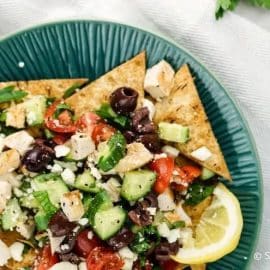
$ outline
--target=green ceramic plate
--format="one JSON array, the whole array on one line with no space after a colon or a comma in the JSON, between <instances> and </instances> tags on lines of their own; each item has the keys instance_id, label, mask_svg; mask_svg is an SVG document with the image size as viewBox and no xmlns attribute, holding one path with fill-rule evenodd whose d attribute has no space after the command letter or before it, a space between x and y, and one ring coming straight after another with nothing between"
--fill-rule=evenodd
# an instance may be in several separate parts
<instances>
[{"instance_id":1,"label":"green ceramic plate","mask_svg":"<svg viewBox=\"0 0 270 270\"><path fill-rule=\"evenodd\" d=\"M240 201L244 219L244 228L239 246L235 251L217 262L208 265L208 269L214 270L241 270L248 269L253 257L252 255L255 248L261 219L262 205L262 181L259 163L254 144L246 124L241 114L228 94L225 90L207 69L183 49L151 33L128 26L108 22L88 21L73 21L40 26L18 33L5 39L0 42L0 81L51 78L82 77L88 77L93 80L143 50L147 50L148 65L151 66L164 58L177 70L183 63L188 63L196 80L196 84L207 113L224 154L234 181L228 186L236 195Z\"/></svg>"}]
</instances>

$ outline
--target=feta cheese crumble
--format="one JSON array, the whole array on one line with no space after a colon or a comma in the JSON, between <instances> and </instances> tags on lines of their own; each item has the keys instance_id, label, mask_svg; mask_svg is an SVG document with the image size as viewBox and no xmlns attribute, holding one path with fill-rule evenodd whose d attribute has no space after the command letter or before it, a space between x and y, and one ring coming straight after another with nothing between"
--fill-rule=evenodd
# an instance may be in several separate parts
<instances>
[{"instance_id":1,"label":"feta cheese crumble","mask_svg":"<svg viewBox=\"0 0 270 270\"><path fill-rule=\"evenodd\" d=\"M73 171L68 168L66 168L61 174L61 176L64 182L69 185L73 185L75 181L76 176L75 175Z\"/></svg>"},{"instance_id":2,"label":"feta cheese crumble","mask_svg":"<svg viewBox=\"0 0 270 270\"><path fill-rule=\"evenodd\" d=\"M65 145L57 145L56 147L55 145L54 151L55 149L55 154L57 158L67 156L70 152L70 148Z\"/></svg>"}]
</instances>

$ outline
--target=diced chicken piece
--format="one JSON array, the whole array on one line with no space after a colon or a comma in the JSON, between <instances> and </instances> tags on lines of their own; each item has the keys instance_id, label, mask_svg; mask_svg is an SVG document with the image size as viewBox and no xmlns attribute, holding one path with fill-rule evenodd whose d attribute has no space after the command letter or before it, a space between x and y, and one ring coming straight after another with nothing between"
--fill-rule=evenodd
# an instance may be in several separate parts
<instances>
[{"instance_id":1,"label":"diced chicken piece","mask_svg":"<svg viewBox=\"0 0 270 270\"><path fill-rule=\"evenodd\" d=\"M13 171L19 167L20 163L20 156L18 151L14 149L10 149L12 150L8 150L0 154L0 176L4 175Z\"/></svg>"},{"instance_id":2,"label":"diced chicken piece","mask_svg":"<svg viewBox=\"0 0 270 270\"><path fill-rule=\"evenodd\" d=\"M172 192L168 187L164 192L157 197L158 201L158 205L161 211L171 211L175 209L176 207L174 200L174 197Z\"/></svg>"},{"instance_id":3,"label":"diced chicken piece","mask_svg":"<svg viewBox=\"0 0 270 270\"><path fill-rule=\"evenodd\" d=\"M117 172L122 173L136 169L141 167L149 162L153 159L153 156L147 148L141 143L136 143L136 142L127 145L127 153L125 157L119 161L120 162L116 165L115 170Z\"/></svg>"},{"instance_id":4,"label":"diced chicken piece","mask_svg":"<svg viewBox=\"0 0 270 270\"><path fill-rule=\"evenodd\" d=\"M48 237L50 242L51 252L53 255L56 252L60 252L60 245L63 241L65 237L66 236L54 237L53 237L52 233L48 228L47 233L48 231Z\"/></svg>"},{"instance_id":5,"label":"diced chicken piece","mask_svg":"<svg viewBox=\"0 0 270 270\"><path fill-rule=\"evenodd\" d=\"M15 173L17 172L12 172L1 176L1 180L4 181L9 182L13 188L18 187L21 185L21 181L23 177L23 175L19 174Z\"/></svg>"},{"instance_id":6,"label":"diced chicken piece","mask_svg":"<svg viewBox=\"0 0 270 270\"><path fill-rule=\"evenodd\" d=\"M64 194L61 199L60 201L61 203L61 207L63 211L68 218L69 221L71 222L80 220L84 213L84 209L83 204L81 199L82 197L79 191L77 190L70 192Z\"/></svg>"},{"instance_id":7,"label":"diced chicken piece","mask_svg":"<svg viewBox=\"0 0 270 270\"><path fill-rule=\"evenodd\" d=\"M34 139L28 132L24 131L20 131L10 135L5 138L5 146L9 147L7 148L15 149L21 154L19 155L24 155L24 154L28 149L29 151L30 145L34 143Z\"/></svg>"},{"instance_id":8,"label":"diced chicken piece","mask_svg":"<svg viewBox=\"0 0 270 270\"><path fill-rule=\"evenodd\" d=\"M164 97L169 96L171 90L173 86L174 76L175 73L172 67L164 59L157 64L147 70L144 83L144 87L145 91L149 93L152 97L158 100Z\"/></svg>"},{"instance_id":9,"label":"diced chicken piece","mask_svg":"<svg viewBox=\"0 0 270 270\"><path fill-rule=\"evenodd\" d=\"M22 235L25 239L30 239L32 236L35 228L35 224L34 224L33 220L28 220L24 222L19 222L16 227L16 231Z\"/></svg>"},{"instance_id":10,"label":"diced chicken piece","mask_svg":"<svg viewBox=\"0 0 270 270\"><path fill-rule=\"evenodd\" d=\"M6 120L6 124L7 126L11 126L17 128L24 128L25 124L25 109L23 105L24 104L18 104L10 107L7 111Z\"/></svg>"},{"instance_id":11,"label":"diced chicken piece","mask_svg":"<svg viewBox=\"0 0 270 270\"><path fill-rule=\"evenodd\" d=\"M101 186L103 188L107 191L113 202L118 202L120 199L120 195L121 185L118 181L118 180L112 177L106 183L102 183Z\"/></svg>"},{"instance_id":12,"label":"diced chicken piece","mask_svg":"<svg viewBox=\"0 0 270 270\"><path fill-rule=\"evenodd\" d=\"M87 134L81 133L77 133L71 137L70 143L71 145L71 157L75 160L80 160L86 158L87 156L95 151L95 145L92 139Z\"/></svg>"},{"instance_id":13,"label":"diced chicken piece","mask_svg":"<svg viewBox=\"0 0 270 270\"><path fill-rule=\"evenodd\" d=\"M10 251L7 245L0 239L0 255L1 253L0 260L0 266L4 266L7 263L11 256Z\"/></svg>"}]
</instances>

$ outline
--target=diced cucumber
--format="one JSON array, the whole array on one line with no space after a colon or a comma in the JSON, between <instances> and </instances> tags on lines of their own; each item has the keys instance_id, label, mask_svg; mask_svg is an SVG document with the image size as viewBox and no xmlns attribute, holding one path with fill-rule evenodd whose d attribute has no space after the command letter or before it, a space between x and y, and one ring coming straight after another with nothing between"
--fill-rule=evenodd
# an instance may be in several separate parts
<instances>
[{"instance_id":1,"label":"diced cucumber","mask_svg":"<svg viewBox=\"0 0 270 270\"><path fill-rule=\"evenodd\" d=\"M115 165L124 157L126 142L124 136L119 132L117 132L111 137L104 148L99 154L98 166L102 171L106 172L114 168Z\"/></svg>"},{"instance_id":2,"label":"diced cucumber","mask_svg":"<svg viewBox=\"0 0 270 270\"><path fill-rule=\"evenodd\" d=\"M45 211L40 210L35 216L34 218L36 226L38 231L42 231L47 229L48 228L48 224L50 220L51 217L44 212Z\"/></svg>"},{"instance_id":3,"label":"diced cucumber","mask_svg":"<svg viewBox=\"0 0 270 270\"><path fill-rule=\"evenodd\" d=\"M98 211L95 216L93 228L96 233L102 240L106 240L113 236L114 235L120 230L124 223L126 218L126 214L124 210L119 206L115 206L115 207L105 210Z\"/></svg>"},{"instance_id":4,"label":"diced cucumber","mask_svg":"<svg viewBox=\"0 0 270 270\"><path fill-rule=\"evenodd\" d=\"M44 116L46 108L46 100L45 96L33 96L33 97L25 102L26 118L27 124L30 126L34 126L42 124L44 120Z\"/></svg>"},{"instance_id":5,"label":"diced cucumber","mask_svg":"<svg viewBox=\"0 0 270 270\"><path fill-rule=\"evenodd\" d=\"M94 198L90 195L88 194L84 194L83 196L83 200L82 200L84 208L86 214L84 215L87 215L88 211L89 208Z\"/></svg>"},{"instance_id":6,"label":"diced cucumber","mask_svg":"<svg viewBox=\"0 0 270 270\"><path fill-rule=\"evenodd\" d=\"M65 183L61 180L51 180L44 182L46 181L39 181L35 179L34 178L31 184L34 191L47 191L49 196L50 201L52 202L54 206L59 207L60 198L64 195L63 194L68 192L69 190Z\"/></svg>"},{"instance_id":7,"label":"diced cucumber","mask_svg":"<svg viewBox=\"0 0 270 270\"><path fill-rule=\"evenodd\" d=\"M86 192L91 192L96 193L100 190L97 186L96 188L96 181L94 177L91 174L89 170L85 170L82 174L78 175L75 181L74 186L76 188Z\"/></svg>"},{"instance_id":8,"label":"diced cucumber","mask_svg":"<svg viewBox=\"0 0 270 270\"><path fill-rule=\"evenodd\" d=\"M164 140L174 142L181 143L185 143L189 138L189 128L181 125L180 124L164 122L160 122L158 125L159 131L159 137Z\"/></svg>"},{"instance_id":9,"label":"diced cucumber","mask_svg":"<svg viewBox=\"0 0 270 270\"><path fill-rule=\"evenodd\" d=\"M25 196L21 197L19 201L20 201L20 205L26 208L33 209L40 207L39 206L39 204L32 194L27 195L29 196Z\"/></svg>"},{"instance_id":10,"label":"diced cucumber","mask_svg":"<svg viewBox=\"0 0 270 270\"><path fill-rule=\"evenodd\" d=\"M207 180L213 177L215 174L214 172L204 167L202 170L202 172L200 178L203 180Z\"/></svg>"},{"instance_id":11,"label":"diced cucumber","mask_svg":"<svg viewBox=\"0 0 270 270\"><path fill-rule=\"evenodd\" d=\"M126 173L123 180L123 184L121 189L121 193L122 197L123 197L129 201L135 201L139 199L145 195L150 191L152 186L154 183L156 178L156 174L152 171L148 170L140 170L136 171L131 171Z\"/></svg>"},{"instance_id":12,"label":"diced cucumber","mask_svg":"<svg viewBox=\"0 0 270 270\"><path fill-rule=\"evenodd\" d=\"M4 230L12 230L16 225L18 221L21 217L23 214L17 199L15 198L10 200L9 200L5 209L2 215L2 226Z\"/></svg>"},{"instance_id":13,"label":"diced cucumber","mask_svg":"<svg viewBox=\"0 0 270 270\"><path fill-rule=\"evenodd\" d=\"M107 192L106 191L102 191L97 194L91 202L90 206L89 207L87 215L89 220L91 224L93 224L95 216L98 211L105 210L110 208L113 207L112 201L111 200Z\"/></svg>"}]
</instances>

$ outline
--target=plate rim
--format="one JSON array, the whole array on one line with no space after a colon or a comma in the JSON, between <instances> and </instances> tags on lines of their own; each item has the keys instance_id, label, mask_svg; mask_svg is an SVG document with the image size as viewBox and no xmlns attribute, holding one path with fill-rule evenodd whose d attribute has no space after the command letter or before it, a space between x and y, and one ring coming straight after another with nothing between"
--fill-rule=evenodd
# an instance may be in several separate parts
<instances>
[{"instance_id":1,"label":"plate rim","mask_svg":"<svg viewBox=\"0 0 270 270\"><path fill-rule=\"evenodd\" d=\"M264 200L263 179L262 168L259 154L254 136L247 120L244 115L240 106L231 93L226 89L213 72L208 69L207 65L202 63L200 59L192 53L185 47L177 43L177 42L161 33L148 28L142 28L132 25L124 23L114 20L108 20L104 19L100 20L90 19L84 19L72 18L74 19L60 20L55 20L43 23L37 24L24 28L20 29L9 34L3 35L0 39L0 48L2 43L9 40L32 31L52 26L63 25L73 23L87 23L110 24L116 25L123 27L127 27L132 29L136 31L139 31L152 36L163 41L176 49L179 49L183 51L188 55L195 60L196 64L211 76L213 80L217 83L234 107L236 112L243 123L243 127L251 144L250 145L252 151L254 155L255 161L255 165L257 169L258 177L258 194L259 192L258 202L260 213L258 214L256 227L253 246L251 250L251 255L253 255L258 245L259 240L261 232L263 212L264 210ZM247 264L247 269L249 269L253 261L252 258L249 258Z\"/></svg>"}]
</instances>

